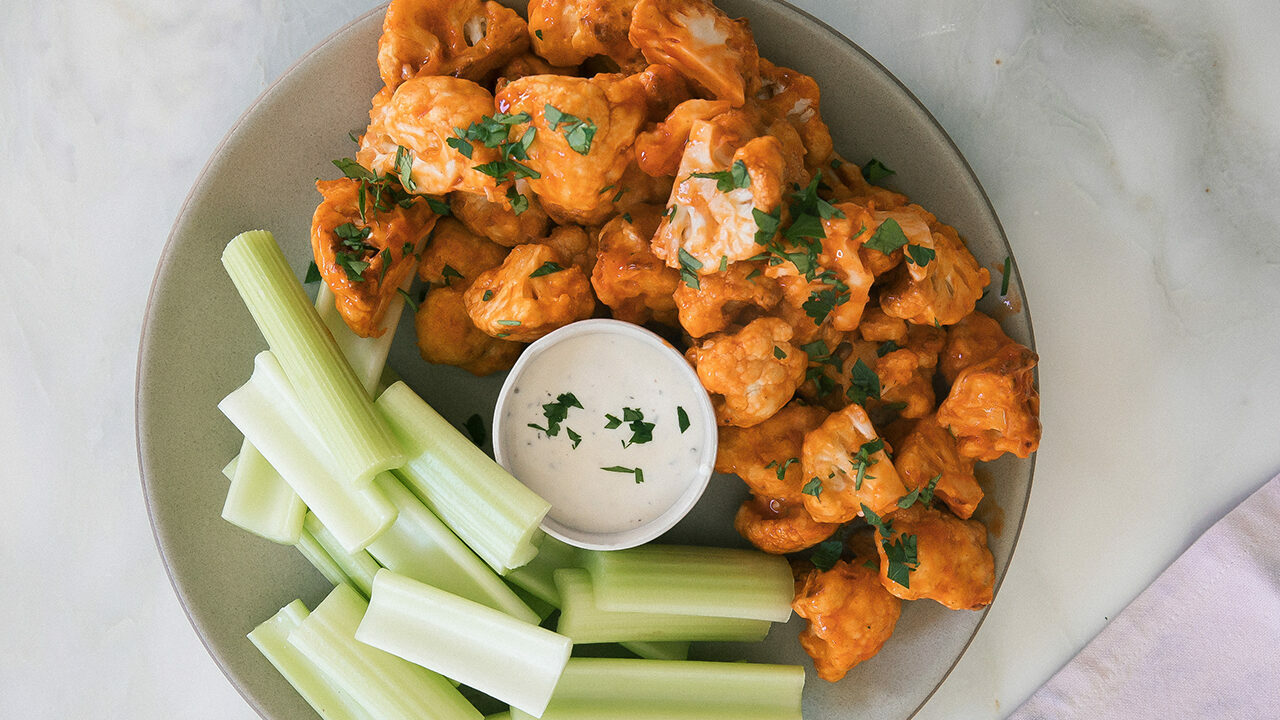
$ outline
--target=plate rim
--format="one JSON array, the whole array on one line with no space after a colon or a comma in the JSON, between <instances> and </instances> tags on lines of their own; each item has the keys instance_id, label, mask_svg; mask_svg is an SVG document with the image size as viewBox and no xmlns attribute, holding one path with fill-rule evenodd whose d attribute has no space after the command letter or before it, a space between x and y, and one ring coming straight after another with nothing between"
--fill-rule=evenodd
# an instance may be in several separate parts
<instances>
[{"instance_id":1,"label":"plate rim","mask_svg":"<svg viewBox=\"0 0 1280 720\"><path fill-rule=\"evenodd\" d=\"M144 452L142 420L143 374L157 288L174 246L178 229L187 215L192 201L217 159L248 118L279 85L320 50L372 16L385 13L385 6L379 3L334 30L297 58L251 101L232 124L212 151L192 183L175 217L158 258L143 311L134 376L134 429L139 475L151 533L167 578L192 629L206 652L234 689L261 718L267 718L261 705L238 680L211 646L201 626L193 615L186 595L178 582L157 526ZM850 38L823 20L786 0L769 0L775 5L820 28L869 62L905 95L955 154L989 214L1014 272L1012 279L1021 301L1030 349L1036 351L1034 324L1027 295L1008 236L987 192L969 162L951 136L928 108L896 75ZM912 720L949 678L976 639L997 599L1015 557L1033 489L1038 451L1030 455L1024 500L1016 524L1005 572L993 586L993 602L982 609L977 623L954 660L934 686L904 720ZM1039 365L1034 370L1036 388L1040 387Z\"/></svg>"}]
</instances>

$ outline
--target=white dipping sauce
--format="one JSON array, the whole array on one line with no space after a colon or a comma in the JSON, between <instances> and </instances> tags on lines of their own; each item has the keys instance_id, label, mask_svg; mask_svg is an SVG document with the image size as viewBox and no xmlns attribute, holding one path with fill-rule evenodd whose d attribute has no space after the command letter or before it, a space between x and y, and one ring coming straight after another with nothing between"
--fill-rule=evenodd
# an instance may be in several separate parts
<instances>
[{"instance_id":1,"label":"white dipping sauce","mask_svg":"<svg viewBox=\"0 0 1280 720\"><path fill-rule=\"evenodd\" d=\"M514 476L552 504L544 529L566 541L583 546L602 547L616 539L620 548L641 543L666 530L688 511L705 487L715 456L715 431L709 401L688 363L674 350L640 327L614 321L596 320L577 323L548 336L530 348L507 380L495 419L495 446L500 461ZM653 424L651 441L630 443L634 429L624 417L626 407L643 413L643 422ZM568 406L567 414L555 436L530 426L548 427L544 404ZM642 470L642 483L633 472L603 470L608 467ZM557 401L568 392L582 407ZM687 414L688 426L681 431L679 409ZM609 414L623 422L609 430ZM571 431L581 437L575 449Z\"/></svg>"}]
</instances>

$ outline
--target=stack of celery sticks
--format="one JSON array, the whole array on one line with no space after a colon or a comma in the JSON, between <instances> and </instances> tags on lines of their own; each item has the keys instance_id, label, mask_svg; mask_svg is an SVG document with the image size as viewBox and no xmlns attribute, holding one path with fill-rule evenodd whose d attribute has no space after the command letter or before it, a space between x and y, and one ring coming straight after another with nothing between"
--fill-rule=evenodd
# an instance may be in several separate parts
<instances>
[{"instance_id":1,"label":"stack of celery sticks","mask_svg":"<svg viewBox=\"0 0 1280 720\"><path fill-rule=\"evenodd\" d=\"M245 437L240 454L223 469L231 483L222 517L273 542L294 545L336 587L312 612L297 599L248 634L249 639L325 720L478 720L484 717L459 689L460 685L490 696L511 709L489 718L564 720L798 720L805 672L798 666L688 661L690 641L760 641L773 623L788 620L793 589L787 560L754 551L653 545L615 552L582 551L544 536L539 527L550 506L482 452L401 381L380 389L392 331L379 338L359 338L346 327L323 284L313 307L270 232L252 230L235 237L224 252L222 261L270 347L256 357L251 378L218 405ZM619 643L638 658L571 657L574 645ZM394 328L403 307L398 297L385 323Z\"/></svg>"}]
</instances>

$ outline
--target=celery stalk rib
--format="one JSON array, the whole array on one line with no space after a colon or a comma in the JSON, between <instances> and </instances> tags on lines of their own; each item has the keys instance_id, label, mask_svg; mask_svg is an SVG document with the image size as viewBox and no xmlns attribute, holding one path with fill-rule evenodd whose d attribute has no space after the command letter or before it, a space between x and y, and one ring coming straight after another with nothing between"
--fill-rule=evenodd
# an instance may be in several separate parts
<instances>
[{"instance_id":1,"label":"celery stalk rib","mask_svg":"<svg viewBox=\"0 0 1280 720\"><path fill-rule=\"evenodd\" d=\"M310 428L297 417L296 399L283 385L282 373L271 352L265 351L256 357L254 374L246 384L232 393L218 405L221 410L300 496L304 502L349 551L362 549L391 524L395 516L395 507L376 488L357 489L336 477L328 455L321 455Z\"/></svg>"},{"instance_id":2,"label":"celery stalk rib","mask_svg":"<svg viewBox=\"0 0 1280 720\"><path fill-rule=\"evenodd\" d=\"M585 565L590 574L597 606L602 610L684 615L701 615L785 622L790 616L795 583L786 558L751 550L707 547L649 545L626 550L586 553Z\"/></svg>"},{"instance_id":3,"label":"celery stalk rib","mask_svg":"<svg viewBox=\"0 0 1280 720\"><path fill-rule=\"evenodd\" d=\"M618 643L623 647L642 658L656 660L682 661L688 659L691 643L687 641L664 641L660 642L652 641L628 641Z\"/></svg>"},{"instance_id":4,"label":"celery stalk rib","mask_svg":"<svg viewBox=\"0 0 1280 720\"><path fill-rule=\"evenodd\" d=\"M384 568L508 614L536 626L541 619L503 581L494 571L473 552L411 492L390 473L384 473L375 478L375 486L397 507L397 520L368 547L368 551Z\"/></svg>"},{"instance_id":5,"label":"celery stalk rib","mask_svg":"<svg viewBox=\"0 0 1280 720\"><path fill-rule=\"evenodd\" d=\"M330 682L319 668L287 641L289 633L306 619L309 613L301 600L295 600L249 633L247 637L253 644L324 720L377 720L348 694Z\"/></svg>"},{"instance_id":6,"label":"celery stalk rib","mask_svg":"<svg viewBox=\"0 0 1280 720\"><path fill-rule=\"evenodd\" d=\"M569 657L572 644L567 637L516 619L506 614L384 569L376 575L368 609L355 634L356 639L442 674L535 716L541 715Z\"/></svg>"},{"instance_id":7,"label":"celery stalk rib","mask_svg":"<svg viewBox=\"0 0 1280 720\"><path fill-rule=\"evenodd\" d=\"M333 455L341 477L357 484L369 483L376 473L402 465L404 457L392 434L373 408L368 394L304 292L270 232L252 231L237 235L225 248L221 261L296 390L306 418L314 427L317 435Z\"/></svg>"},{"instance_id":8,"label":"celery stalk rib","mask_svg":"<svg viewBox=\"0 0 1280 720\"><path fill-rule=\"evenodd\" d=\"M295 544L295 548L334 586L349 584L354 586L354 582L346 574L342 567L334 560L320 543L311 533L307 531L304 525L298 540Z\"/></svg>"},{"instance_id":9,"label":"celery stalk rib","mask_svg":"<svg viewBox=\"0 0 1280 720\"><path fill-rule=\"evenodd\" d=\"M301 531L306 507L297 494L246 438L237 460L222 512L223 518L243 529L277 543L289 545L296 543Z\"/></svg>"},{"instance_id":10,"label":"celery stalk rib","mask_svg":"<svg viewBox=\"0 0 1280 720\"><path fill-rule=\"evenodd\" d=\"M537 554L536 540L541 536L540 523L550 508L547 502L514 478L466 438L401 381L389 387L375 402L411 458L397 473L436 515L446 523L471 549L500 574L525 564Z\"/></svg>"},{"instance_id":11,"label":"celery stalk rib","mask_svg":"<svg viewBox=\"0 0 1280 720\"><path fill-rule=\"evenodd\" d=\"M800 720L804 670L799 666L740 663L622 659L572 658L566 666L551 702L540 718L548 720ZM531 716L513 707L512 720L528 720Z\"/></svg>"},{"instance_id":12,"label":"celery stalk rib","mask_svg":"<svg viewBox=\"0 0 1280 720\"><path fill-rule=\"evenodd\" d=\"M555 607L560 607L560 598L554 579L554 571L564 568L581 567L582 562L579 549L550 536L542 538L537 555L526 564L507 573L505 579L530 594Z\"/></svg>"},{"instance_id":13,"label":"celery stalk rib","mask_svg":"<svg viewBox=\"0 0 1280 720\"><path fill-rule=\"evenodd\" d=\"M313 537L328 556L341 570L350 583L367 598L371 592L373 579L380 567L376 560L365 550L347 551L333 534L323 524L315 514L308 512L304 521L304 529Z\"/></svg>"},{"instance_id":14,"label":"celery stalk rib","mask_svg":"<svg viewBox=\"0 0 1280 720\"><path fill-rule=\"evenodd\" d=\"M443 677L426 669L356 640L355 633L369 605L348 585L338 585L319 606L288 635L289 642L319 668L332 684L346 693L379 720L481 720L483 716Z\"/></svg>"},{"instance_id":15,"label":"celery stalk rib","mask_svg":"<svg viewBox=\"0 0 1280 720\"><path fill-rule=\"evenodd\" d=\"M562 602L557 632L569 637L577 644L613 642L674 641L760 641L767 635L770 625L769 621L728 617L663 614L643 612L614 612L600 609L595 602L591 578L585 569L564 569L555 571L555 580Z\"/></svg>"}]
</instances>

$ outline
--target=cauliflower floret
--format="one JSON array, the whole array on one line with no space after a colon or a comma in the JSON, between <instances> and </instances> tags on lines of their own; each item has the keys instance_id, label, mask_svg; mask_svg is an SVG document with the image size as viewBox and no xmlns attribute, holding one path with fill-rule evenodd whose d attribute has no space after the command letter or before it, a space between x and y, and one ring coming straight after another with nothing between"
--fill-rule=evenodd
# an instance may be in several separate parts
<instances>
[{"instance_id":1,"label":"cauliflower floret","mask_svg":"<svg viewBox=\"0 0 1280 720\"><path fill-rule=\"evenodd\" d=\"M829 570L824 572L813 569L799 579L793 608L798 615L808 620L808 626L799 635L800 644L812 658L819 677L830 682L841 680L851 668L875 655L892 635L901 611L901 601L886 591L879 581L876 573L860 564L839 561Z\"/></svg>"},{"instance_id":2,"label":"cauliflower floret","mask_svg":"<svg viewBox=\"0 0 1280 720\"><path fill-rule=\"evenodd\" d=\"M475 325L490 336L524 342L531 342L560 327L591 316L596 303L587 278L578 268L570 267L530 277L547 263L558 263L560 259L556 250L545 245L525 244L513 248L501 266L482 273L465 292L466 309Z\"/></svg>"},{"instance_id":3,"label":"cauliflower floret","mask_svg":"<svg viewBox=\"0 0 1280 720\"><path fill-rule=\"evenodd\" d=\"M785 554L799 551L817 544L829 537L839 528L838 524L817 522L813 520L800 502L763 497L753 497L742 504L735 516L734 527L742 537L764 552L774 554Z\"/></svg>"},{"instance_id":4,"label":"cauliflower floret","mask_svg":"<svg viewBox=\"0 0 1280 720\"><path fill-rule=\"evenodd\" d=\"M770 115L786 121L798 132L803 142L806 166L816 170L833 154L833 143L829 129L822 119L819 107L820 93L817 83L809 76L786 67L778 66L761 57L760 62L761 87L755 96L758 104Z\"/></svg>"},{"instance_id":5,"label":"cauliflower floret","mask_svg":"<svg viewBox=\"0 0 1280 720\"><path fill-rule=\"evenodd\" d=\"M553 248L561 260L559 264L565 267L573 267L578 269L588 278L592 275L598 250L598 239L584 228L574 225L560 225L553 228L547 237L537 242Z\"/></svg>"},{"instance_id":6,"label":"cauliflower floret","mask_svg":"<svg viewBox=\"0 0 1280 720\"><path fill-rule=\"evenodd\" d=\"M908 324L902 319L889 316L878 306L867 307L857 330L862 338L867 341L881 343L892 341L900 346L907 341L908 329Z\"/></svg>"},{"instance_id":7,"label":"cauliflower floret","mask_svg":"<svg viewBox=\"0 0 1280 720\"><path fill-rule=\"evenodd\" d=\"M387 90L393 90L404 81L423 75L450 75L483 83L501 66L528 48L529 40L525 23L516 12L497 3L477 0L392 0L387 9L378 46L378 68Z\"/></svg>"},{"instance_id":8,"label":"cauliflower floret","mask_svg":"<svg viewBox=\"0 0 1280 720\"><path fill-rule=\"evenodd\" d=\"M826 238L822 239L822 251L818 258L821 266L833 274L843 286L842 292L837 286L837 296L842 300L831 309L830 324L837 330L847 332L855 330L860 324L874 279L873 274L864 265L859 252L862 244L868 236L865 230L870 215L862 207L852 204L835 205L840 214L821 221Z\"/></svg>"},{"instance_id":9,"label":"cauliflower floret","mask_svg":"<svg viewBox=\"0 0 1280 720\"><path fill-rule=\"evenodd\" d=\"M947 383L953 383L963 369L992 357L1000 348L1013 342L1004 332L997 321L981 312L975 310L958 323L947 328L945 345L939 364L939 370Z\"/></svg>"},{"instance_id":10,"label":"cauliflower floret","mask_svg":"<svg viewBox=\"0 0 1280 720\"><path fill-rule=\"evenodd\" d=\"M922 368L918 354L908 349L899 349L877 358L874 368L880 383L880 400L882 405L898 405L900 416L907 418L921 418L932 413L936 399L932 385L932 368Z\"/></svg>"},{"instance_id":11,"label":"cauliflower floret","mask_svg":"<svg viewBox=\"0 0 1280 720\"><path fill-rule=\"evenodd\" d=\"M871 206L859 206L868 208L860 217L867 230L858 238L859 245L858 252L864 266L878 279L904 264L905 244L887 253L880 249L866 246L867 242L875 242L877 234L888 220L894 220L908 244L934 250L935 246L931 229L934 216L917 205L906 205L901 207L885 211L875 209ZM842 202L842 206L858 204ZM889 311L890 316L902 317ZM886 227L886 233L891 231Z\"/></svg>"},{"instance_id":12,"label":"cauliflower floret","mask_svg":"<svg viewBox=\"0 0 1280 720\"><path fill-rule=\"evenodd\" d=\"M900 509L892 514L892 533L878 545L881 568L880 584L891 593L904 600L930 598L951 609L977 609L990 604L993 598L994 578L994 560L987 544L987 531L980 521L972 519L960 519L947 512L915 504L905 509ZM890 573L906 565L906 586L890 578Z\"/></svg>"},{"instance_id":13,"label":"cauliflower floret","mask_svg":"<svg viewBox=\"0 0 1280 720\"><path fill-rule=\"evenodd\" d=\"M405 207L389 201L383 209L377 206L369 189L359 180L343 179L315 182L323 198L313 215L311 239L315 263L326 283L335 295L336 308L352 331L363 337L377 337L384 333L383 318L399 287L413 272L416 261L414 254L430 231L436 219L425 201L417 200ZM360 194L365 194L365 212L361 212Z\"/></svg>"},{"instance_id":14,"label":"cauliflower floret","mask_svg":"<svg viewBox=\"0 0 1280 720\"><path fill-rule=\"evenodd\" d=\"M880 304L887 314L904 319L911 323L926 325L948 325L956 323L972 312L984 289L991 280L988 270L980 266L951 227L936 224L928 242L908 235L910 242L933 250L936 256L926 264L907 262L900 267L880 296Z\"/></svg>"},{"instance_id":15,"label":"cauliflower floret","mask_svg":"<svg viewBox=\"0 0 1280 720\"><path fill-rule=\"evenodd\" d=\"M824 183L831 187L831 202L836 203L851 202L881 211L893 210L904 206L909 202L906 196L869 183L863 176L861 167L844 159L835 153L825 164L835 172L824 174Z\"/></svg>"},{"instance_id":16,"label":"cauliflower floret","mask_svg":"<svg viewBox=\"0 0 1280 720\"><path fill-rule=\"evenodd\" d=\"M785 189L797 179L778 139L770 136L756 137L753 124L740 113L729 113L710 121L694 121L668 205L669 211L653 241L654 253L673 267L700 265L701 272L715 272L724 256L729 263L746 260L760 253L761 248L755 241L757 224L753 211L772 213L779 207Z\"/></svg>"},{"instance_id":17,"label":"cauliflower floret","mask_svg":"<svg viewBox=\"0 0 1280 720\"><path fill-rule=\"evenodd\" d=\"M600 224L614 212L613 193L632 159L632 145L646 115L647 101L642 81L638 76L598 75L592 78L544 75L521 78L508 84L497 95L498 107L511 115L528 114L532 121L513 125L511 135L520 139L529 127L536 128L536 136L527 150L528 158L525 164L537 174L528 183L551 217L559 223Z\"/></svg>"},{"instance_id":18,"label":"cauliflower floret","mask_svg":"<svg viewBox=\"0 0 1280 720\"><path fill-rule=\"evenodd\" d=\"M452 217L445 217L438 221L422 254L417 273L422 280L437 285L448 285L463 289L469 286L482 272L501 265L507 254L508 250L474 233Z\"/></svg>"},{"instance_id":19,"label":"cauliflower floret","mask_svg":"<svg viewBox=\"0 0 1280 720\"><path fill-rule=\"evenodd\" d=\"M1001 348L990 358L960 371L947 397L938 408L937 422L950 429L957 438L960 455L984 461L995 460L1007 451L1023 459L1038 448L1041 430L1039 419L1039 395L1034 385L1034 368L1038 361L1038 355L1018 343L1009 343Z\"/></svg>"},{"instance_id":20,"label":"cauliflower floret","mask_svg":"<svg viewBox=\"0 0 1280 720\"><path fill-rule=\"evenodd\" d=\"M482 376L511 368L524 347L521 343L495 338L481 331L475 326L467 312L462 287L441 286L429 289L415 316L415 327L420 354L426 362L458 366L478 376Z\"/></svg>"},{"instance_id":21,"label":"cauliflower floret","mask_svg":"<svg viewBox=\"0 0 1280 720\"><path fill-rule=\"evenodd\" d=\"M620 66L630 65L643 60L640 52L630 44L628 36L635 0L532 0L528 7L529 28L535 52L556 65L578 65L590 57L600 55L608 56Z\"/></svg>"},{"instance_id":22,"label":"cauliflower floret","mask_svg":"<svg viewBox=\"0 0 1280 720\"><path fill-rule=\"evenodd\" d=\"M807 360L805 354L789 342L793 332L785 323L775 318L759 318L736 333L714 335L689 348L687 355L695 366L702 385L710 393L719 424L749 427L768 419L787 403L803 380Z\"/></svg>"},{"instance_id":23,"label":"cauliflower floret","mask_svg":"<svg viewBox=\"0 0 1280 720\"><path fill-rule=\"evenodd\" d=\"M452 213L473 232L484 236L502 246L513 247L545 236L550 225L550 221L538 200L528 189L527 179L516 180L516 190L528 199L528 207L517 215L506 198L492 202L483 195L464 192L456 192L450 195L449 202Z\"/></svg>"},{"instance_id":24,"label":"cauliflower floret","mask_svg":"<svg viewBox=\"0 0 1280 720\"><path fill-rule=\"evenodd\" d=\"M668 324L675 323L676 304L672 294L681 280L678 271L668 267L651 252L649 242L660 220L660 211L653 205L639 205L630 209L631 220L619 215L600 229L598 240L598 252L591 278L592 285L600 301L609 306L615 319L640 324L653 320Z\"/></svg>"},{"instance_id":25,"label":"cauliflower floret","mask_svg":"<svg viewBox=\"0 0 1280 720\"><path fill-rule=\"evenodd\" d=\"M653 128L638 134L635 145L636 160L642 170L651 176L673 176L678 173L682 157L694 122L700 120L707 121L732 109L728 102L699 99L691 99L678 104L664 120Z\"/></svg>"},{"instance_id":26,"label":"cauliflower floret","mask_svg":"<svg viewBox=\"0 0 1280 720\"><path fill-rule=\"evenodd\" d=\"M697 338L723 330L753 308L766 311L776 306L781 299L782 293L776 281L762 274L758 263L739 262L728 265L724 271L699 277L697 289L681 281L674 291L674 301L678 307L680 324L691 337Z\"/></svg>"},{"instance_id":27,"label":"cauliflower floret","mask_svg":"<svg viewBox=\"0 0 1280 720\"><path fill-rule=\"evenodd\" d=\"M707 0L640 0L634 7L629 33L630 42L641 51L649 62L673 67L693 83L717 99L729 101L733 107L742 107L747 96L759 82L759 55L748 22L744 19L733 20Z\"/></svg>"},{"instance_id":28,"label":"cauliflower floret","mask_svg":"<svg viewBox=\"0 0 1280 720\"><path fill-rule=\"evenodd\" d=\"M963 457L958 453L956 440L948 430L937 423L934 417L926 417L918 420L903 420L891 424L885 433L893 439L895 448L893 462L905 486L910 490L926 487L937 477L934 493L960 518L970 518L984 494L975 477L973 459Z\"/></svg>"},{"instance_id":29,"label":"cauliflower floret","mask_svg":"<svg viewBox=\"0 0 1280 720\"><path fill-rule=\"evenodd\" d=\"M865 505L880 515L894 508L906 490L886 452L884 442L879 438L864 409L860 405L852 404L833 414L820 426L806 435L801 456L805 477L809 479L805 487L804 504L816 521L846 523L862 513L861 506Z\"/></svg>"},{"instance_id":30,"label":"cauliflower floret","mask_svg":"<svg viewBox=\"0 0 1280 720\"><path fill-rule=\"evenodd\" d=\"M405 189L413 193L440 195L457 190L497 197L494 179L476 170L475 166L498 160L498 150L476 142L470 160L445 142L454 136L455 128L465 129L493 112L493 98L486 89L468 80L442 76L423 76L403 82L388 101L376 103L371 113L371 122L361 142L357 158L361 165L378 173L402 178L403 163L411 163L411 181Z\"/></svg>"},{"instance_id":31,"label":"cauliflower floret","mask_svg":"<svg viewBox=\"0 0 1280 720\"><path fill-rule=\"evenodd\" d=\"M833 288L820 279L806 280L804 276L785 271L779 272L780 267L790 269L790 264L770 267L765 273L774 277L782 293L782 300L776 305L771 314L784 320L793 330L795 343L804 345L836 333L831 326L830 313L825 314L811 302L814 297L821 297ZM815 315L823 317L821 322Z\"/></svg>"},{"instance_id":32,"label":"cauliflower floret","mask_svg":"<svg viewBox=\"0 0 1280 720\"><path fill-rule=\"evenodd\" d=\"M578 67L574 66L557 66L530 52L526 52L512 58L499 71L497 80L495 84L495 93L516 79L536 75L578 75Z\"/></svg>"},{"instance_id":33,"label":"cauliflower floret","mask_svg":"<svg viewBox=\"0 0 1280 720\"><path fill-rule=\"evenodd\" d=\"M798 503L803 497L801 490L806 480L799 460L805 435L823 422L830 413L819 407L790 403L764 422L748 428L720 426L715 471L735 474L745 482L754 494L760 497Z\"/></svg>"}]
</instances>

